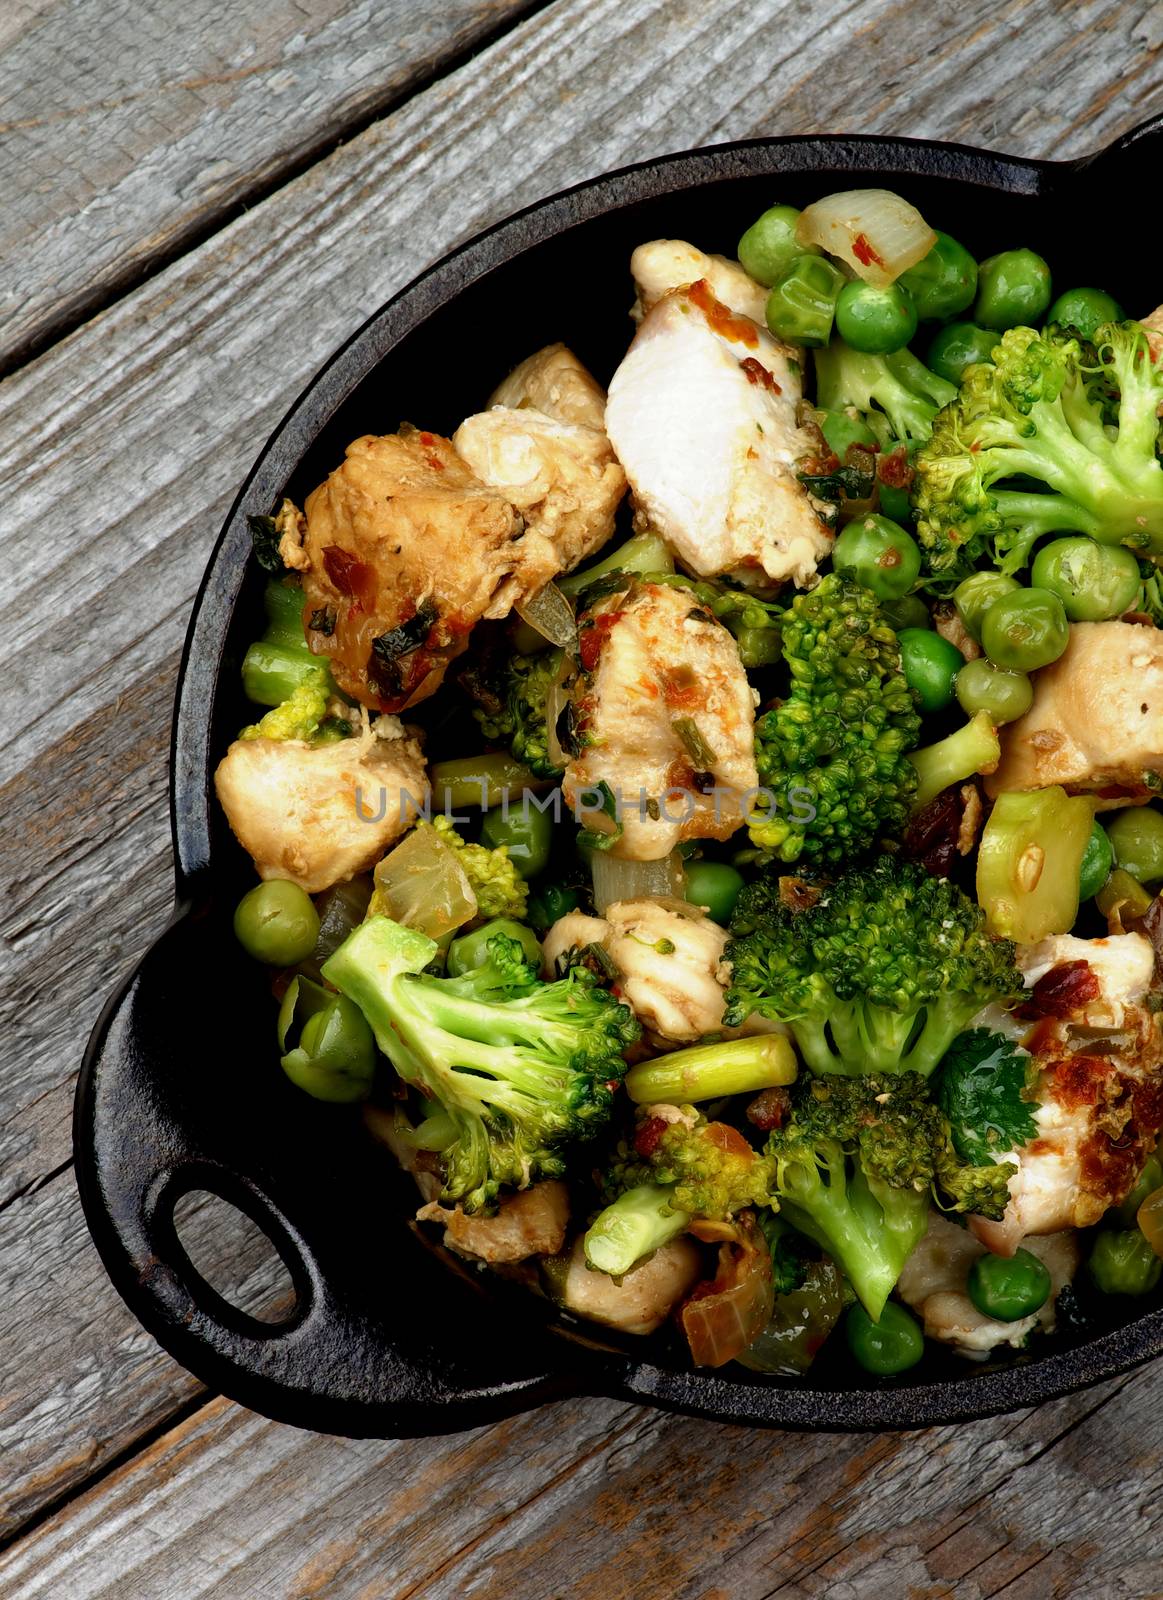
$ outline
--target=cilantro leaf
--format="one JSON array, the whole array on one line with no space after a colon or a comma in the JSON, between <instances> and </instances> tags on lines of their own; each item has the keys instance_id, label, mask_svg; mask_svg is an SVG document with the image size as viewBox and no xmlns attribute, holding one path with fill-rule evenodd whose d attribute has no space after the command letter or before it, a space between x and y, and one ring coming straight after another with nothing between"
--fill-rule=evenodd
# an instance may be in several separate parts
<instances>
[{"instance_id":1,"label":"cilantro leaf","mask_svg":"<svg viewBox=\"0 0 1163 1600\"><path fill-rule=\"evenodd\" d=\"M1000 1034L978 1027L960 1035L953 1043L939 1067L935 1087L937 1101L949 1122L954 1148L962 1158L978 1166L996 1161L997 1154L1021 1147L1037 1134L1033 1108L1025 1096L1030 1058Z\"/></svg>"}]
</instances>

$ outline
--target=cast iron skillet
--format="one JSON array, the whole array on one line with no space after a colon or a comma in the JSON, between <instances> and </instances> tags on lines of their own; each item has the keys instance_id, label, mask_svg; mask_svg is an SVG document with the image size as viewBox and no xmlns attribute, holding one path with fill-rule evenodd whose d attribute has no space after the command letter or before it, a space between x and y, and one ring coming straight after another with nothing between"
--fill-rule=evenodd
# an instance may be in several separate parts
<instances>
[{"instance_id":1,"label":"cast iron skillet","mask_svg":"<svg viewBox=\"0 0 1163 1600\"><path fill-rule=\"evenodd\" d=\"M629 340L627 259L634 244L659 236L683 237L730 254L743 226L776 198L802 204L835 188L874 184L899 189L981 256L1026 243L1048 256L1062 283L1101 283L1141 315L1163 297L1152 262L1125 252L1117 217L1144 204L1163 142L1163 118L1077 164L1024 162L952 145L870 137L759 140L663 158L596 179L532 207L453 252L375 314L318 374L267 443L230 514L199 592L180 676L172 754L172 813L177 885L173 919L103 1012L87 1049L78 1090L74 1128L81 1199L98 1249L119 1292L155 1338L208 1385L275 1419L352 1436L395 1436L463 1429L571 1392L625 1396L720 1420L815 1429L894 1428L968 1419L1042 1401L1120 1372L1163 1351L1163 1311L1156 1303L1120 1325L1063 1331L1030 1353L978 1369L936 1350L904 1378L878 1382L825 1353L804 1382L761 1377L738 1368L693 1372L677 1344L627 1340L560 1319L538 1297L451 1264L408 1226L416 1191L353 1118L301 1096L277 1069L267 980L231 938L229 912L252 877L214 802L210 774L236 729L250 718L238 685L240 656L261 627L261 578L249 560L248 514L269 511L285 490L301 501L360 433L392 431L403 418L449 433L520 356L560 338L607 380ZM295 1308L282 1324L261 1324L227 1304L197 1276L172 1223L175 1201L195 1188L217 1192L261 1224L290 1268Z\"/></svg>"}]
</instances>

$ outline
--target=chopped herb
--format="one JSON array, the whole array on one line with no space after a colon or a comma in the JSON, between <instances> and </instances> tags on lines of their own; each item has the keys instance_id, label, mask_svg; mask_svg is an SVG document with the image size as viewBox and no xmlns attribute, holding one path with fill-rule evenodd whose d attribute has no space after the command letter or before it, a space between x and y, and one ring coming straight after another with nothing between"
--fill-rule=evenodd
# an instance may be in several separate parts
<instances>
[{"instance_id":1,"label":"chopped herb","mask_svg":"<svg viewBox=\"0 0 1163 1600\"><path fill-rule=\"evenodd\" d=\"M253 554L260 567L267 572L281 575L286 571L278 549L280 537L275 518L271 516L259 515L252 515L247 518L251 536Z\"/></svg>"},{"instance_id":2,"label":"chopped herb","mask_svg":"<svg viewBox=\"0 0 1163 1600\"><path fill-rule=\"evenodd\" d=\"M700 771L708 771L714 766L716 759L715 753L703 736L695 720L689 717L682 717L673 720L672 727L693 761Z\"/></svg>"},{"instance_id":3,"label":"chopped herb","mask_svg":"<svg viewBox=\"0 0 1163 1600\"><path fill-rule=\"evenodd\" d=\"M333 635L336 621L336 614L330 606L320 606L312 611L309 620L309 629L327 636Z\"/></svg>"}]
</instances>

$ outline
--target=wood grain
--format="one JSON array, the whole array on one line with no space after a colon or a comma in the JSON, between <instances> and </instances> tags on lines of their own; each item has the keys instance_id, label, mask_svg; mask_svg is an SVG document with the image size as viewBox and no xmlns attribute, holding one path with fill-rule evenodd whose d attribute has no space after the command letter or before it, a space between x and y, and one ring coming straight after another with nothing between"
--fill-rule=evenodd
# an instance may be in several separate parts
<instances>
[{"instance_id":1,"label":"wood grain","mask_svg":"<svg viewBox=\"0 0 1163 1600\"><path fill-rule=\"evenodd\" d=\"M833 128L909 131L1060 157L1091 150L1161 107L1159 7L1010 0L951 17L912 0L776 4L737 0L561 0L374 125L0 385L0 446L9 583L0 655L3 934L0 1015L8 1048L0 1093L0 1425L11 1527L37 1515L197 1399L196 1385L155 1348L119 1305L88 1244L67 1173L68 1110L76 1061L102 998L163 919L169 895L165 759L174 672L192 593L233 492L269 429L317 365L375 306L459 238L542 194L609 166L712 139ZM791 1439L689 1423L603 1402L577 1403L452 1442L385 1446L310 1439L215 1401L10 1552L2 1575L27 1595L381 1594L387 1572L402 1594L744 1595L1148 1595L1154 1580L1143 1541L1156 1525L1161 1377L1149 1372L1024 1417L907 1439ZM1086 1553L1109 1523L1114 1557ZM250 127L238 133L236 162L247 164Z\"/></svg>"},{"instance_id":2,"label":"wood grain","mask_svg":"<svg viewBox=\"0 0 1163 1600\"><path fill-rule=\"evenodd\" d=\"M5 8L0 20L0 191L7 197L0 215L0 371L97 308L163 261L214 229L231 210L254 200L530 9L531 0L444 0L440 6L415 6L403 0L276 0L264 5L188 0L180 5L126 3L122 0L38 0Z\"/></svg>"},{"instance_id":3,"label":"wood grain","mask_svg":"<svg viewBox=\"0 0 1163 1600\"><path fill-rule=\"evenodd\" d=\"M1154 1372L1108 1384L1087 1396L973 1426L887 1436L774 1434L672 1418L608 1400L566 1403L437 1443L325 1440L270 1423L218 1399L178 1425L0 1558L0 1586L7 1599L136 1600L234 1600L242 1594L309 1600L421 1600L693 1600L815 1596L878 1600L887 1595L1020 1600L1139 1600L1156 1591L1158 1517L1143 1514L1163 1488L1163 1375Z\"/></svg>"}]
</instances>

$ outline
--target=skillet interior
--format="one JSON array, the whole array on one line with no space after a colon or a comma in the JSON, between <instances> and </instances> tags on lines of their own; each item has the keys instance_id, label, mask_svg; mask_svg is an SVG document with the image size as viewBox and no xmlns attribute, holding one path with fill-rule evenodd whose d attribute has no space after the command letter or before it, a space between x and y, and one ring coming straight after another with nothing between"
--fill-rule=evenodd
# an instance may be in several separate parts
<instances>
[{"instance_id":1,"label":"skillet interior","mask_svg":"<svg viewBox=\"0 0 1163 1600\"><path fill-rule=\"evenodd\" d=\"M409 1229L415 1190L348 1113L322 1108L293 1089L277 1067L266 978L232 940L229 913L253 875L211 798L212 768L250 711L238 687L240 658L261 627L261 576L248 561L247 514L267 510L284 490L300 501L360 433L392 431L403 418L449 433L520 356L560 338L606 381L628 341L628 255L638 241L672 235L730 253L743 226L776 197L798 203L854 182L900 188L936 224L953 230L979 257L1015 244L1032 245L1072 282L1100 281L1136 311L1156 303L1149 263L1117 258L1094 229L1077 226L1088 190L1100 186L1109 215L1132 196L1154 140L1146 134L1078 168L1010 161L956 148L877 139L764 141L646 164L545 202L454 254L388 305L321 371L268 444L231 514L199 595L179 688L173 759L173 810L179 900L175 920L106 1010L90 1044L78 1094L76 1132L81 1193L96 1242L119 1290L161 1343L203 1379L261 1412L326 1431L388 1435L463 1427L569 1389L628 1394L721 1419L822 1429L921 1425L1029 1404L1108 1375L1163 1350L1163 1312L1152 1304L1129 1323L1056 1335L1033 1352L980 1369L934 1349L904 1378L879 1382L824 1354L805 1382L760 1377L743 1371L693 1372L676 1342L604 1339L600 1330L558 1322L549 1307L516 1287L466 1271ZM184 1256L170 1220L175 1199L189 1188L211 1188L252 1213L273 1238L291 1269L299 1298L294 1316L272 1330L231 1309L201 1282Z\"/></svg>"}]
</instances>

